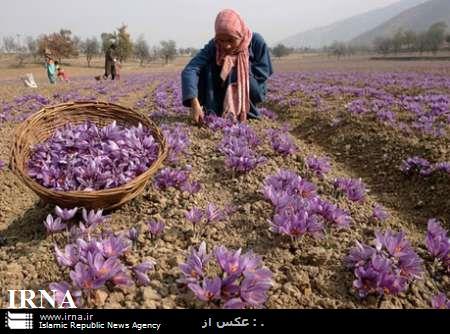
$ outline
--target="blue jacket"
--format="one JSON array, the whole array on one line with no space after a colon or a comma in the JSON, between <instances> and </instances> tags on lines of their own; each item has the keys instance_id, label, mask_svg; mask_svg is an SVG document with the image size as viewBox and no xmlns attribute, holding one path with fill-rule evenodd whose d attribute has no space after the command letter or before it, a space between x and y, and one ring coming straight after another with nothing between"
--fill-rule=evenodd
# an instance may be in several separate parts
<instances>
[{"instance_id":1,"label":"blue jacket","mask_svg":"<svg viewBox=\"0 0 450 334\"><path fill-rule=\"evenodd\" d=\"M236 81L236 71L234 70L223 85L220 77L221 67L216 64L216 48L214 39L211 39L186 66L182 72L181 76L182 84L182 97L184 106L190 107L190 100L197 96L201 104L206 110L207 114L213 113L219 116L223 114L223 102L227 86L231 83ZM267 90L266 85L266 81L273 72L268 48L264 40L261 35L254 32L249 46L250 88L250 106L249 117L259 117L259 113L255 105L265 100Z\"/></svg>"}]
</instances>

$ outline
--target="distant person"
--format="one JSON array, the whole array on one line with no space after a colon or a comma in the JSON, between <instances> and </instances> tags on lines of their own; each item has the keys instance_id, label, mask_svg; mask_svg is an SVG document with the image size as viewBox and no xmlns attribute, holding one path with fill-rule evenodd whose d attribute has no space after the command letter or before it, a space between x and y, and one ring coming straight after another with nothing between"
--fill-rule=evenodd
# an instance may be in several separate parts
<instances>
[{"instance_id":1,"label":"distant person","mask_svg":"<svg viewBox=\"0 0 450 334\"><path fill-rule=\"evenodd\" d=\"M65 71L60 65L58 61L55 61L55 65L57 73L57 78L62 81L68 82L69 80L67 75Z\"/></svg>"},{"instance_id":2,"label":"distant person","mask_svg":"<svg viewBox=\"0 0 450 334\"><path fill-rule=\"evenodd\" d=\"M225 9L218 13L215 22L215 37L187 64L182 73L182 93L183 105L193 109L194 122L201 123L205 115L214 114L218 116L229 117L236 121L245 122L247 118L259 118L260 114L255 105L265 100L266 92L266 81L273 72L269 49L261 35L250 30L239 13L230 9Z\"/></svg>"},{"instance_id":3,"label":"distant person","mask_svg":"<svg viewBox=\"0 0 450 334\"><path fill-rule=\"evenodd\" d=\"M116 48L115 44L111 44L111 45L108 49L105 54L105 70L104 79L106 80L110 75L112 80L114 80L116 75L115 60L116 62Z\"/></svg>"},{"instance_id":4,"label":"distant person","mask_svg":"<svg viewBox=\"0 0 450 334\"><path fill-rule=\"evenodd\" d=\"M38 88L37 83L36 83L32 73L27 73L25 77L21 77L22 80L25 86L32 88Z\"/></svg>"},{"instance_id":5,"label":"distant person","mask_svg":"<svg viewBox=\"0 0 450 334\"><path fill-rule=\"evenodd\" d=\"M47 71L47 75L49 80L51 84L55 84L56 82L57 75L56 74L56 67L54 61L50 55L48 53L45 58L45 67Z\"/></svg>"},{"instance_id":6,"label":"distant person","mask_svg":"<svg viewBox=\"0 0 450 334\"><path fill-rule=\"evenodd\" d=\"M116 80L120 80L121 76L120 74L122 66L121 62L117 59L116 59L114 63L115 67L115 76Z\"/></svg>"}]
</instances>

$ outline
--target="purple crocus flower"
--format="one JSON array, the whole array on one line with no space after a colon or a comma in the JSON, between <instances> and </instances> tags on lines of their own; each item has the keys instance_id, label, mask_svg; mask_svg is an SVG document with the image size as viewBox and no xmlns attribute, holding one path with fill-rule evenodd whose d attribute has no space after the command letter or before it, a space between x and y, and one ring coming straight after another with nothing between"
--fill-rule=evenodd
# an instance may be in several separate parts
<instances>
[{"instance_id":1,"label":"purple crocus flower","mask_svg":"<svg viewBox=\"0 0 450 334\"><path fill-rule=\"evenodd\" d=\"M65 246L64 252L60 250L56 244L54 245L55 253L58 264L64 267L73 267L78 262L80 257L79 253L78 248L77 246L73 244L69 244Z\"/></svg>"},{"instance_id":2,"label":"purple crocus flower","mask_svg":"<svg viewBox=\"0 0 450 334\"><path fill-rule=\"evenodd\" d=\"M402 232L395 233L391 231L387 231L383 233L376 232L375 247L362 244L357 242L357 246L351 249L350 253L345 259L346 265L353 270L356 280L352 283L360 297L365 297L370 294L376 293L381 295L388 294L397 294L406 290L410 282L421 277L423 271L422 266L422 261L412 248Z\"/></svg>"},{"instance_id":3,"label":"purple crocus flower","mask_svg":"<svg viewBox=\"0 0 450 334\"><path fill-rule=\"evenodd\" d=\"M94 227L103 223L107 221L106 220L110 218L110 216L103 216L103 209L95 211L90 209L89 214L85 208L83 208L82 212L82 216L84 220L88 226L92 226Z\"/></svg>"},{"instance_id":4,"label":"purple crocus flower","mask_svg":"<svg viewBox=\"0 0 450 334\"><path fill-rule=\"evenodd\" d=\"M427 248L431 255L435 257L440 259L444 259L448 257L450 252L450 239L447 234L447 232L440 224L438 220L434 219L430 219L428 222L426 240L425 240Z\"/></svg>"},{"instance_id":5,"label":"purple crocus flower","mask_svg":"<svg viewBox=\"0 0 450 334\"><path fill-rule=\"evenodd\" d=\"M155 262L151 261L145 261L140 264L133 267L133 271L135 275L136 279L136 280L139 285L146 286L150 283L150 280L147 274L147 272L154 269Z\"/></svg>"},{"instance_id":6,"label":"purple crocus flower","mask_svg":"<svg viewBox=\"0 0 450 334\"><path fill-rule=\"evenodd\" d=\"M106 258L113 257L119 257L126 253L130 248L131 243L129 239L121 236L111 235L105 239L104 239L99 242L98 246L101 250L101 252Z\"/></svg>"},{"instance_id":7,"label":"purple crocus flower","mask_svg":"<svg viewBox=\"0 0 450 334\"><path fill-rule=\"evenodd\" d=\"M324 201L320 201L320 205L321 207L318 212L321 215L328 221L334 224L339 228L348 228L351 222L351 217L348 213L334 205L328 202Z\"/></svg>"},{"instance_id":8,"label":"purple crocus flower","mask_svg":"<svg viewBox=\"0 0 450 334\"><path fill-rule=\"evenodd\" d=\"M268 298L267 291L272 287L272 283L271 279L272 273L267 271L263 274L253 273L247 273L244 279L241 284L240 293L241 297L244 302L250 306L257 307L264 304Z\"/></svg>"},{"instance_id":9,"label":"purple crocus flower","mask_svg":"<svg viewBox=\"0 0 450 334\"><path fill-rule=\"evenodd\" d=\"M55 292L55 300L58 305L62 305L63 302L67 302L68 301L64 298L68 290L73 299L75 304L79 306L80 304L80 299L82 294L80 290L72 290L70 284L64 281L51 283L50 282L49 287L50 290Z\"/></svg>"},{"instance_id":10,"label":"purple crocus flower","mask_svg":"<svg viewBox=\"0 0 450 334\"><path fill-rule=\"evenodd\" d=\"M361 179L351 179L339 178L335 180L335 187L345 193L350 200L356 202L360 202L364 200L366 194L366 190L364 185Z\"/></svg>"},{"instance_id":11,"label":"purple crocus flower","mask_svg":"<svg viewBox=\"0 0 450 334\"><path fill-rule=\"evenodd\" d=\"M118 187L130 181L147 170L157 158L159 145L151 134L149 129L144 129L142 125L126 129L115 124L100 129L93 123L88 121L81 124L68 124L56 130L53 136L44 142L34 146L27 166L30 176L43 186L60 191L91 191Z\"/></svg>"},{"instance_id":12,"label":"purple crocus flower","mask_svg":"<svg viewBox=\"0 0 450 334\"><path fill-rule=\"evenodd\" d=\"M234 252L229 251L223 246L219 246L221 247L216 247L214 251L216 259L220 266L223 271L229 275L233 275L240 274L244 268L242 267L240 262L241 258L241 249Z\"/></svg>"},{"instance_id":13,"label":"purple crocus flower","mask_svg":"<svg viewBox=\"0 0 450 334\"><path fill-rule=\"evenodd\" d=\"M313 171L319 178L321 178L331 170L331 165L330 167L329 159L325 157L310 156L306 158L306 163L309 169Z\"/></svg>"},{"instance_id":14,"label":"purple crocus flower","mask_svg":"<svg viewBox=\"0 0 450 334\"><path fill-rule=\"evenodd\" d=\"M185 218L195 226L202 220L204 214L202 210L198 208L194 208L189 211L185 213Z\"/></svg>"},{"instance_id":15,"label":"purple crocus flower","mask_svg":"<svg viewBox=\"0 0 450 334\"><path fill-rule=\"evenodd\" d=\"M0 159L0 172L3 171L3 170L5 166L5 162L4 161Z\"/></svg>"},{"instance_id":16,"label":"purple crocus flower","mask_svg":"<svg viewBox=\"0 0 450 334\"><path fill-rule=\"evenodd\" d=\"M423 158L416 156L412 156L414 157L409 157L405 160L403 161L401 166L400 169L403 173L407 174L411 174L415 172L424 174L425 175L428 173L423 171L427 171L430 169L431 163L427 160Z\"/></svg>"},{"instance_id":17,"label":"purple crocus flower","mask_svg":"<svg viewBox=\"0 0 450 334\"><path fill-rule=\"evenodd\" d=\"M375 232L376 238L375 242L377 250L381 250L382 246L386 248L391 256L399 258L401 256L406 255L410 251L411 247L403 232L395 233L389 230L383 233Z\"/></svg>"},{"instance_id":18,"label":"purple crocus flower","mask_svg":"<svg viewBox=\"0 0 450 334\"><path fill-rule=\"evenodd\" d=\"M66 229L67 226L61 222L61 218L57 217L59 218L54 219L52 215L49 214L44 222L44 224L48 233L55 233L60 231Z\"/></svg>"},{"instance_id":19,"label":"purple crocus flower","mask_svg":"<svg viewBox=\"0 0 450 334\"><path fill-rule=\"evenodd\" d=\"M118 259L114 257L105 258L100 252L95 254L88 254L87 262L91 270L97 279L101 279L107 281L122 271L122 265Z\"/></svg>"},{"instance_id":20,"label":"purple crocus flower","mask_svg":"<svg viewBox=\"0 0 450 334\"><path fill-rule=\"evenodd\" d=\"M290 210L283 210L275 214L271 223L272 231L278 233L288 235L297 238L302 236L306 234L310 234L314 237L320 237L323 233L324 226L322 222L318 219L316 215L311 215L303 208L297 208L296 212L290 212Z\"/></svg>"},{"instance_id":21,"label":"purple crocus flower","mask_svg":"<svg viewBox=\"0 0 450 334\"><path fill-rule=\"evenodd\" d=\"M169 163L173 163L177 162L181 153L185 153L190 143L188 135L182 126L178 125L174 127L170 127L164 124L161 128L163 133L166 138L168 147L168 151L169 151L167 159Z\"/></svg>"},{"instance_id":22,"label":"purple crocus flower","mask_svg":"<svg viewBox=\"0 0 450 334\"><path fill-rule=\"evenodd\" d=\"M132 285L133 283L131 278L127 272L123 271L118 272L115 276L111 278L111 281L114 285L128 287Z\"/></svg>"},{"instance_id":23,"label":"purple crocus flower","mask_svg":"<svg viewBox=\"0 0 450 334\"><path fill-rule=\"evenodd\" d=\"M225 219L226 219L226 215L224 211L212 203L208 203L208 204L205 210L204 215L207 224L209 224L221 221Z\"/></svg>"},{"instance_id":24,"label":"purple crocus flower","mask_svg":"<svg viewBox=\"0 0 450 334\"><path fill-rule=\"evenodd\" d=\"M194 194L198 193L201 189L201 184L197 181L191 181L183 183L179 186L180 190L186 192L190 194Z\"/></svg>"},{"instance_id":25,"label":"purple crocus flower","mask_svg":"<svg viewBox=\"0 0 450 334\"><path fill-rule=\"evenodd\" d=\"M133 241L137 241L140 233L140 229L138 228L133 227L128 230L128 234L127 235L129 239Z\"/></svg>"},{"instance_id":26,"label":"purple crocus flower","mask_svg":"<svg viewBox=\"0 0 450 334\"><path fill-rule=\"evenodd\" d=\"M157 220L152 220L147 223L147 224L149 232L153 239L154 238L159 236L164 233L165 226L164 222Z\"/></svg>"},{"instance_id":27,"label":"purple crocus flower","mask_svg":"<svg viewBox=\"0 0 450 334\"><path fill-rule=\"evenodd\" d=\"M439 293L439 294L433 297L431 301L431 304L434 309L450 309L450 301L444 293Z\"/></svg>"},{"instance_id":28,"label":"purple crocus flower","mask_svg":"<svg viewBox=\"0 0 450 334\"><path fill-rule=\"evenodd\" d=\"M80 262L75 265L74 269L70 273L70 277L76 286L81 289L97 289L103 286L107 281L103 278L96 278L94 273L90 267L86 264Z\"/></svg>"},{"instance_id":29,"label":"purple crocus flower","mask_svg":"<svg viewBox=\"0 0 450 334\"><path fill-rule=\"evenodd\" d=\"M278 153L284 156L288 155L293 154L297 151L297 147L294 143L291 137L285 131L273 129L268 129L267 133L269 141L273 149Z\"/></svg>"},{"instance_id":30,"label":"purple crocus flower","mask_svg":"<svg viewBox=\"0 0 450 334\"><path fill-rule=\"evenodd\" d=\"M180 269L184 276L184 277L179 280L180 283L185 283L198 282L204 275L204 270L209 261L211 256L207 254L206 249L206 243L202 242L199 247L198 251L193 247L190 248L189 255L187 259L186 263L180 264Z\"/></svg>"},{"instance_id":31,"label":"purple crocus flower","mask_svg":"<svg viewBox=\"0 0 450 334\"><path fill-rule=\"evenodd\" d=\"M220 298L221 286L222 283L220 278L218 277L212 279L205 279L202 285L195 283L189 283L188 286L200 300L207 302L218 299Z\"/></svg>"},{"instance_id":32,"label":"purple crocus flower","mask_svg":"<svg viewBox=\"0 0 450 334\"><path fill-rule=\"evenodd\" d=\"M373 247L362 244L357 241L356 243L356 247L355 247L351 249L349 254L345 259L345 263L351 268L355 267L359 267L363 265L369 261L376 253L376 249L373 248Z\"/></svg>"},{"instance_id":33,"label":"purple crocus flower","mask_svg":"<svg viewBox=\"0 0 450 334\"><path fill-rule=\"evenodd\" d=\"M67 221L73 218L77 212L78 210L78 208L76 207L72 209L63 209L58 206L56 206L55 209L55 214L59 217L64 221Z\"/></svg>"},{"instance_id":34,"label":"purple crocus flower","mask_svg":"<svg viewBox=\"0 0 450 334\"><path fill-rule=\"evenodd\" d=\"M224 305L223 308L226 309L244 309L246 305L246 303L239 297L235 298L233 298L228 300Z\"/></svg>"},{"instance_id":35,"label":"purple crocus flower","mask_svg":"<svg viewBox=\"0 0 450 334\"><path fill-rule=\"evenodd\" d=\"M389 218L389 214L386 211L384 207L378 204L376 204L373 209L372 216L375 220L382 222L388 219Z\"/></svg>"}]
</instances>

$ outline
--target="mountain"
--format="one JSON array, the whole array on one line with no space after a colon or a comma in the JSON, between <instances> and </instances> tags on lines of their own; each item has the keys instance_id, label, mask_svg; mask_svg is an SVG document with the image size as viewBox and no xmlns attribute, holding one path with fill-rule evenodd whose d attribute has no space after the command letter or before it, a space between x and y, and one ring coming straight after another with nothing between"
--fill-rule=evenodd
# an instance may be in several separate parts
<instances>
[{"instance_id":1,"label":"mountain","mask_svg":"<svg viewBox=\"0 0 450 334\"><path fill-rule=\"evenodd\" d=\"M367 12L363 14L357 15L330 25L306 31L295 35L279 42L290 47L306 47L319 48L331 44L335 41L347 42L363 33L376 27L406 10L427 0L403 0L389 6Z\"/></svg>"},{"instance_id":2,"label":"mountain","mask_svg":"<svg viewBox=\"0 0 450 334\"><path fill-rule=\"evenodd\" d=\"M385 37L394 35L400 28L406 30L412 30L416 32L425 31L434 23L442 21L446 22L450 29L450 0L431 0L406 10L382 24L358 36L351 41L351 44L358 45L370 45L376 37Z\"/></svg>"}]
</instances>

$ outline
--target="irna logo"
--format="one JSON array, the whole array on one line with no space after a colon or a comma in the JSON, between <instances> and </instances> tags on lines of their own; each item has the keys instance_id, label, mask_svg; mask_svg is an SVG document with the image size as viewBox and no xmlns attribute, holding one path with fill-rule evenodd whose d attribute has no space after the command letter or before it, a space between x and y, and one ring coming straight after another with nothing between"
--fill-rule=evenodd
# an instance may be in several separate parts
<instances>
[{"instance_id":1,"label":"irna logo","mask_svg":"<svg viewBox=\"0 0 450 334\"><path fill-rule=\"evenodd\" d=\"M61 298L56 298L57 290L52 290L51 295L45 290L38 290L38 295L32 290L8 290L9 300L9 307L10 309L45 308L45 301L53 308L77 308L71 295L68 289L61 300Z\"/></svg>"}]
</instances>

